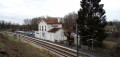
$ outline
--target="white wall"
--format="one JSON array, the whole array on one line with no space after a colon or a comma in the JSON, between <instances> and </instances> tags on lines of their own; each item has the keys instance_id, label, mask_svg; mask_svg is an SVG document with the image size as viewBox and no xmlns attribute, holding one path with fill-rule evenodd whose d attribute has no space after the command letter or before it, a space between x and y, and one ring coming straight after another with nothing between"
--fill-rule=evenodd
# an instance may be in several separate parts
<instances>
[{"instance_id":1,"label":"white wall","mask_svg":"<svg viewBox=\"0 0 120 57\"><path fill-rule=\"evenodd\" d=\"M44 21L43 20L39 23L38 28L39 28L38 31L41 31L42 31L42 27L43 25L43 30L44 32L45 30L45 25L46 27L46 31L50 30L50 29L55 28L52 26L57 26L57 28L62 28L62 24L48 24ZM39 29L41 28L41 30ZM40 27L40 26L41 26L41 27Z\"/></svg>"},{"instance_id":2,"label":"white wall","mask_svg":"<svg viewBox=\"0 0 120 57\"><path fill-rule=\"evenodd\" d=\"M55 42L54 33L47 33L47 37L48 35L47 40Z\"/></svg>"},{"instance_id":3,"label":"white wall","mask_svg":"<svg viewBox=\"0 0 120 57\"><path fill-rule=\"evenodd\" d=\"M39 33L39 38L44 39L46 39L47 35L46 37L46 33L48 30L48 26L46 22L42 20L39 24L38 27L39 29L38 30L40 34ZM44 38L43 36L44 33ZM42 29L43 29L43 30L42 31Z\"/></svg>"},{"instance_id":4,"label":"white wall","mask_svg":"<svg viewBox=\"0 0 120 57\"><path fill-rule=\"evenodd\" d=\"M48 32L47 35L48 33L47 38L50 42L51 41L55 42L55 40L64 41L62 40L67 40L67 38L64 34L64 30L63 29L59 29L58 31L54 33Z\"/></svg>"},{"instance_id":5,"label":"white wall","mask_svg":"<svg viewBox=\"0 0 120 57\"><path fill-rule=\"evenodd\" d=\"M46 22L42 20L39 24L38 26L39 30L38 31L42 31L42 27L43 27L43 31L45 31L45 25L46 27L46 31L48 31L48 26ZM41 30L40 29L41 27Z\"/></svg>"},{"instance_id":6,"label":"white wall","mask_svg":"<svg viewBox=\"0 0 120 57\"><path fill-rule=\"evenodd\" d=\"M77 44L77 38L75 33L74 38L74 44ZM80 36L78 36L78 46L80 42Z\"/></svg>"},{"instance_id":7,"label":"white wall","mask_svg":"<svg viewBox=\"0 0 120 57\"><path fill-rule=\"evenodd\" d=\"M65 30L61 29L59 30L54 34L56 35L55 38L56 36L55 40L61 40L59 41L67 40L66 36L64 35L64 31Z\"/></svg>"},{"instance_id":8,"label":"white wall","mask_svg":"<svg viewBox=\"0 0 120 57\"><path fill-rule=\"evenodd\" d=\"M40 32L36 31L35 32L35 37L38 38L39 38L39 34L38 33Z\"/></svg>"}]
</instances>

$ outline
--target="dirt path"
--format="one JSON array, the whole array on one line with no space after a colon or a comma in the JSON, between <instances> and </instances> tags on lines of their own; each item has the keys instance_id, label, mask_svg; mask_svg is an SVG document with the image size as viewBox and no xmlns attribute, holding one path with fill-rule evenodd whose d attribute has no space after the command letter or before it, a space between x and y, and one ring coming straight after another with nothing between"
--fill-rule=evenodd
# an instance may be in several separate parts
<instances>
[{"instance_id":1,"label":"dirt path","mask_svg":"<svg viewBox=\"0 0 120 57\"><path fill-rule=\"evenodd\" d=\"M41 52L37 49L31 46L21 42L17 40L11 39L7 39L9 38L2 36L4 35L0 33L0 57L46 57L39 53Z\"/></svg>"}]
</instances>

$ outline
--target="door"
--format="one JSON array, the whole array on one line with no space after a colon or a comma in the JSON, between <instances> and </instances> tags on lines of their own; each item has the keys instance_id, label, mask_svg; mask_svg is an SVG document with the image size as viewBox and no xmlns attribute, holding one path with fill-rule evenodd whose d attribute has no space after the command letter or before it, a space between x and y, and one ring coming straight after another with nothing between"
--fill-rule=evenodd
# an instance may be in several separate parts
<instances>
[{"instance_id":1,"label":"door","mask_svg":"<svg viewBox=\"0 0 120 57\"><path fill-rule=\"evenodd\" d=\"M45 40L49 40L47 38L47 33L45 33Z\"/></svg>"},{"instance_id":2,"label":"door","mask_svg":"<svg viewBox=\"0 0 120 57\"><path fill-rule=\"evenodd\" d=\"M52 41L52 34L50 34L50 39L48 40Z\"/></svg>"}]
</instances>

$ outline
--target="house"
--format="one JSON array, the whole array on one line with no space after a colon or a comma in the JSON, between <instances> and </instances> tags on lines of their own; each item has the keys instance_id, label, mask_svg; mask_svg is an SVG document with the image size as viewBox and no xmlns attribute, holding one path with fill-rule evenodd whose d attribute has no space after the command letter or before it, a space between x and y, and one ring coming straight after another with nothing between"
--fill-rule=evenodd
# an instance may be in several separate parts
<instances>
[{"instance_id":1,"label":"house","mask_svg":"<svg viewBox=\"0 0 120 57\"><path fill-rule=\"evenodd\" d=\"M56 41L62 41L67 39L64 35L64 30L62 28L62 23L58 20L60 19L54 18L46 18L48 19L43 19L39 22L38 27L38 31L35 31L35 37L38 38L51 41L55 42Z\"/></svg>"},{"instance_id":2,"label":"house","mask_svg":"<svg viewBox=\"0 0 120 57\"><path fill-rule=\"evenodd\" d=\"M113 32L117 32L118 31L116 26L112 25L113 26L108 25L106 27L105 25L105 30L110 33Z\"/></svg>"}]
</instances>

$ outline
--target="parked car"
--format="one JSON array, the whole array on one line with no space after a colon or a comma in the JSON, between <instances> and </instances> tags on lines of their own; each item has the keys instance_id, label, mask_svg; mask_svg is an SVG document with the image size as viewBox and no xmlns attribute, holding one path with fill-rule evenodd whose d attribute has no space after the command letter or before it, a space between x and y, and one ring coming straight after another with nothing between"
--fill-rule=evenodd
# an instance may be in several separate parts
<instances>
[{"instance_id":1,"label":"parked car","mask_svg":"<svg viewBox=\"0 0 120 57\"><path fill-rule=\"evenodd\" d=\"M27 34L26 32L27 36L34 37L35 33L33 32L27 32Z\"/></svg>"}]
</instances>

